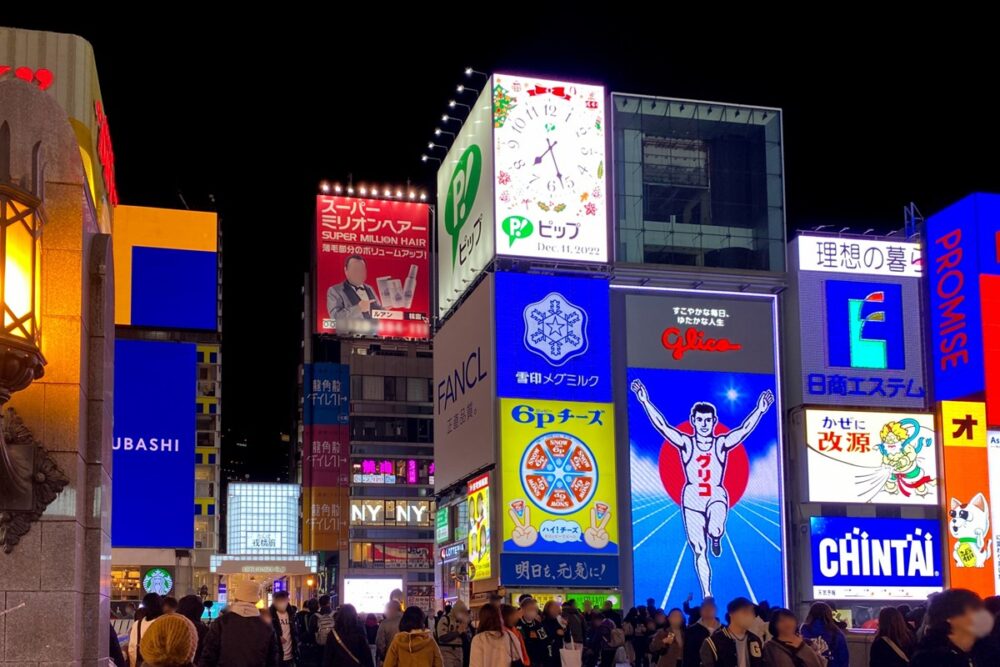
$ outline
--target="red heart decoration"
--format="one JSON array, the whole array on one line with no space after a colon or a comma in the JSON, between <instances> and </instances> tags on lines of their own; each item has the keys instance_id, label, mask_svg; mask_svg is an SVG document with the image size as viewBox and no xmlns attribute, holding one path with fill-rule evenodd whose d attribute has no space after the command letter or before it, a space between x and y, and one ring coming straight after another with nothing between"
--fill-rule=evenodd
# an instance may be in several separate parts
<instances>
[{"instance_id":1,"label":"red heart decoration","mask_svg":"<svg viewBox=\"0 0 1000 667\"><path fill-rule=\"evenodd\" d=\"M15 76L20 79L27 82L32 82L34 75L34 71L27 67L18 67L15 71Z\"/></svg>"},{"instance_id":2,"label":"red heart decoration","mask_svg":"<svg viewBox=\"0 0 1000 667\"><path fill-rule=\"evenodd\" d=\"M0 65L0 76L2 76L8 71L12 68L8 65Z\"/></svg>"},{"instance_id":3,"label":"red heart decoration","mask_svg":"<svg viewBox=\"0 0 1000 667\"><path fill-rule=\"evenodd\" d=\"M50 87L53 81L54 77L53 73L47 69L43 68L38 70L34 74L34 79L39 83L39 88L43 91Z\"/></svg>"}]
</instances>

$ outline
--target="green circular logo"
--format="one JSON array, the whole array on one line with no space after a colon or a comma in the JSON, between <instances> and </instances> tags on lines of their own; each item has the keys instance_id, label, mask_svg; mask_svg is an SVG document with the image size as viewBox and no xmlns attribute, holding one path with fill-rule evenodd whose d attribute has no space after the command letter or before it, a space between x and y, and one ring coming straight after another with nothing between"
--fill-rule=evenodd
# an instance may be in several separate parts
<instances>
[{"instance_id":1,"label":"green circular logo","mask_svg":"<svg viewBox=\"0 0 1000 667\"><path fill-rule=\"evenodd\" d=\"M174 584L172 575L165 568L153 568L147 571L143 579L143 588L148 593L155 593L162 596L167 595L172 589Z\"/></svg>"}]
</instances>

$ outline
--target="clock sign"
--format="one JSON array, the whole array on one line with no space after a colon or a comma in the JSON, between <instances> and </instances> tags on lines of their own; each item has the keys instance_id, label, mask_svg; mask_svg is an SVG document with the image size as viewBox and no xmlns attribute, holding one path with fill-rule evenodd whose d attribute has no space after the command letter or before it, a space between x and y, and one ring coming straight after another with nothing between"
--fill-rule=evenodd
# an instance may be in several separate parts
<instances>
[{"instance_id":1,"label":"clock sign","mask_svg":"<svg viewBox=\"0 0 1000 667\"><path fill-rule=\"evenodd\" d=\"M607 262L607 195L605 181L605 107L603 87L497 74L493 79L494 165L497 254L551 259Z\"/></svg>"}]
</instances>

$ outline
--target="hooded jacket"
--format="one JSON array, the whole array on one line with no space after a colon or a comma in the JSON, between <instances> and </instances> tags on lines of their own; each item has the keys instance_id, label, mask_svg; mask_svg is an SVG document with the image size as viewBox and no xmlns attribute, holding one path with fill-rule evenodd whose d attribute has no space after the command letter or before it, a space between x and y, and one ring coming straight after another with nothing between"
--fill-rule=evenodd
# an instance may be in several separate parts
<instances>
[{"instance_id":1,"label":"hooded jacket","mask_svg":"<svg viewBox=\"0 0 1000 667\"><path fill-rule=\"evenodd\" d=\"M199 661L199 667L272 667L278 664L279 648L272 627L261 619L259 611L251 602L236 602L210 626Z\"/></svg>"},{"instance_id":2,"label":"hooded jacket","mask_svg":"<svg viewBox=\"0 0 1000 667\"><path fill-rule=\"evenodd\" d=\"M384 667L443 667L443 659L439 648L428 630L415 630L408 632L398 632L391 642L384 661Z\"/></svg>"}]
</instances>

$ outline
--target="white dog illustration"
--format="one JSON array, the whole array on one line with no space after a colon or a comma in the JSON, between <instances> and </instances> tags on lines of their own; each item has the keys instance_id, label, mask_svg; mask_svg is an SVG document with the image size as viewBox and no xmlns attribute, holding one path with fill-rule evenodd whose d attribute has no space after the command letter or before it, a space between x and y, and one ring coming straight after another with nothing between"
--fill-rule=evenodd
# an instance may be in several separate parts
<instances>
[{"instance_id":1,"label":"white dog illustration","mask_svg":"<svg viewBox=\"0 0 1000 667\"><path fill-rule=\"evenodd\" d=\"M970 567L983 568L991 556L989 506L982 493L977 493L968 503L963 504L954 498L951 499L949 518L950 533L956 540L953 550L953 555L958 567Z\"/></svg>"}]
</instances>

